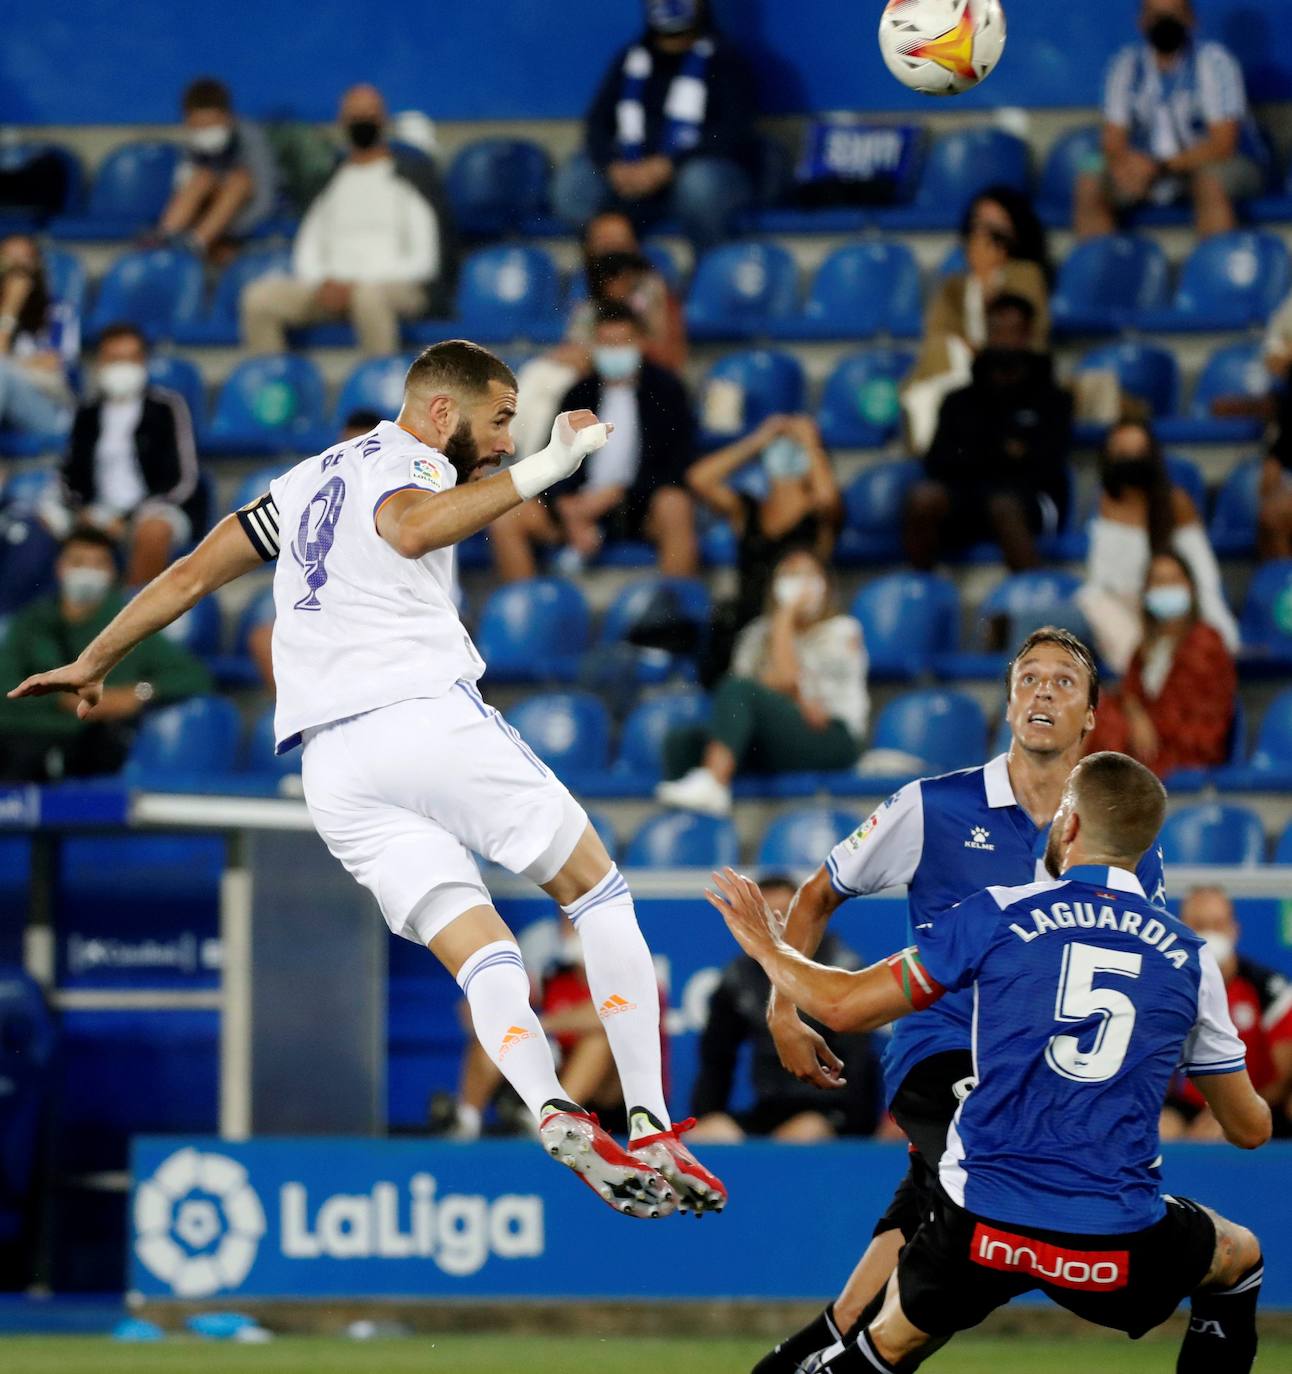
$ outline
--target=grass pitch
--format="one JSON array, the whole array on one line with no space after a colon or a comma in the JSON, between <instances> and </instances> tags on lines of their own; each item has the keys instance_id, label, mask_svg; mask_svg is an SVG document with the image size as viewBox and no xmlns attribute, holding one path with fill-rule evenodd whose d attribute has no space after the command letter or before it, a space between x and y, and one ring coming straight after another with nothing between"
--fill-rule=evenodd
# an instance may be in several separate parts
<instances>
[{"instance_id":1,"label":"grass pitch","mask_svg":"<svg viewBox=\"0 0 1292 1374\"><path fill-rule=\"evenodd\" d=\"M333 1338L283 1337L264 1345L234 1345L175 1338L156 1344L122 1344L99 1338L17 1337L0 1339L0 1368L7 1374L254 1374L568 1374L575 1370L641 1371L645 1374L745 1374L768 1346L760 1340L567 1337L452 1336L356 1342ZM1139 1342L1085 1335L1068 1341L1034 1337L962 1337L930 1361L927 1368L947 1374L1087 1374L1094 1370L1131 1374L1170 1374L1175 1365L1176 1341L1161 1339ZM1262 1340L1260 1368L1292 1371L1292 1338Z\"/></svg>"}]
</instances>

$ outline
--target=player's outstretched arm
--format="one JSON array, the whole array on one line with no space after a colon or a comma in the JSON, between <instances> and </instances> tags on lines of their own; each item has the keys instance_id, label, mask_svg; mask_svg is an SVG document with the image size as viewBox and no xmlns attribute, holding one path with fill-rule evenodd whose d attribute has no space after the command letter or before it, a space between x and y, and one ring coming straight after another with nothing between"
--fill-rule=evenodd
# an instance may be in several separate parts
<instances>
[{"instance_id":1,"label":"player's outstretched arm","mask_svg":"<svg viewBox=\"0 0 1292 1374\"><path fill-rule=\"evenodd\" d=\"M87 647L74 662L48 672L33 675L7 693L11 699L62 692L76 693L81 699L76 712L83 718L100 701L105 676L127 653L148 636L173 622L204 596L248 571L265 566L261 556L254 548L235 515L226 516L191 553L177 560L138 593Z\"/></svg>"},{"instance_id":2,"label":"player's outstretched arm","mask_svg":"<svg viewBox=\"0 0 1292 1374\"><path fill-rule=\"evenodd\" d=\"M706 899L718 910L741 948L760 963L779 992L804 1011L835 1031L860 1031L874 1029L932 1003L943 991L923 968L914 947L866 969L852 972L817 964L784 942L778 920L753 882L729 868L713 875L714 890L706 892Z\"/></svg>"},{"instance_id":3,"label":"player's outstretched arm","mask_svg":"<svg viewBox=\"0 0 1292 1374\"><path fill-rule=\"evenodd\" d=\"M1246 1068L1234 1072L1215 1074L1191 1074L1190 1080L1203 1096L1224 1133L1225 1139L1241 1149L1256 1149L1269 1141L1272 1130L1272 1119L1269 1105L1254 1089Z\"/></svg>"}]
</instances>

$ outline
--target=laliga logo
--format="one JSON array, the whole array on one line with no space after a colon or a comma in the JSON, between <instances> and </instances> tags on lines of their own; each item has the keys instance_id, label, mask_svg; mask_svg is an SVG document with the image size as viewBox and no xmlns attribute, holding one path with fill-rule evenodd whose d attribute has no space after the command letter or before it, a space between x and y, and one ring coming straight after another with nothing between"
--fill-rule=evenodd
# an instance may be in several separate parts
<instances>
[{"instance_id":1,"label":"laliga logo","mask_svg":"<svg viewBox=\"0 0 1292 1374\"><path fill-rule=\"evenodd\" d=\"M240 1285L250 1270L267 1223L259 1198L248 1182L245 1167L226 1156L184 1148L166 1159L151 1179L139 1184L134 1201L135 1252L140 1261L179 1297L200 1298Z\"/></svg>"}]
</instances>

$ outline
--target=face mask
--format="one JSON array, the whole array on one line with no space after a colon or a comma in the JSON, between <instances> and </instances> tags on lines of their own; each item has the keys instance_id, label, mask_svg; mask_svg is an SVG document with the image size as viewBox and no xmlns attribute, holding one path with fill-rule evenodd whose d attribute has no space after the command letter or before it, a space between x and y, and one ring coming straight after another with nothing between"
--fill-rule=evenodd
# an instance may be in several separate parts
<instances>
[{"instance_id":1,"label":"face mask","mask_svg":"<svg viewBox=\"0 0 1292 1374\"><path fill-rule=\"evenodd\" d=\"M187 132L187 143L192 152L201 156L217 156L226 150L231 140L233 131L230 126L221 124L191 129Z\"/></svg>"},{"instance_id":2,"label":"face mask","mask_svg":"<svg viewBox=\"0 0 1292 1374\"><path fill-rule=\"evenodd\" d=\"M1119 497L1127 489L1147 490L1155 485L1159 474L1158 467L1150 457L1117 460L1104 460L1101 465L1101 482L1106 492L1113 498Z\"/></svg>"},{"instance_id":3,"label":"face mask","mask_svg":"<svg viewBox=\"0 0 1292 1374\"><path fill-rule=\"evenodd\" d=\"M1188 40L1189 31L1186 25L1176 17L1164 15L1154 20L1147 29L1147 38L1153 48L1164 55L1174 54L1184 47Z\"/></svg>"},{"instance_id":4,"label":"face mask","mask_svg":"<svg viewBox=\"0 0 1292 1374\"><path fill-rule=\"evenodd\" d=\"M106 398L113 400L130 399L141 395L146 388L148 377L146 366L138 362L118 361L101 365L97 372L99 387Z\"/></svg>"},{"instance_id":5,"label":"face mask","mask_svg":"<svg viewBox=\"0 0 1292 1374\"><path fill-rule=\"evenodd\" d=\"M1149 588L1145 593L1145 605L1150 614L1158 621L1170 621L1186 615L1190 612L1192 605L1192 596L1189 587L1180 585L1162 585Z\"/></svg>"},{"instance_id":6,"label":"face mask","mask_svg":"<svg viewBox=\"0 0 1292 1374\"><path fill-rule=\"evenodd\" d=\"M1235 941L1230 935L1220 932L1207 932L1201 936L1206 946L1210 950L1219 965L1223 966L1233 955L1235 951Z\"/></svg>"},{"instance_id":7,"label":"face mask","mask_svg":"<svg viewBox=\"0 0 1292 1374\"><path fill-rule=\"evenodd\" d=\"M59 573L60 592L64 600L74 606L81 607L98 603L106 595L112 582L112 573L99 568L89 567L72 567Z\"/></svg>"},{"instance_id":8,"label":"face mask","mask_svg":"<svg viewBox=\"0 0 1292 1374\"><path fill-rule=\"evenodd\" d=\"M612 382L622 381L632 376L638 371L641 361L641 351L634 345L597 346L594 350L594 364L598 373L605 381Z\"/></svg>"},{"instance_id":9,"label":"face mask","mask_svg":"<svg viewBox=\"0 0 1292 1374\"><path fill-rule=\"evenodd\" d=\"M781 435L772 440L762 452L761 461L766 475L771 479L792 479L804 476L809 470L808 455L799 444L787 436Z\"/></svg>"},{"instance_id":10,"label":"face mask","mask_svg":"<svg viewBox=\"0 0 1292 1374\"><path fill-rule=\"evenodd\" d=\"M819 575L811 573L783 573L775 578L773 585L773 594L776 604L782 608L803 606L808 614L815 615L819 613L824 603L826 589L824 581Z\"/></svg>"},{"instance_id":11,"label":"face mask","mask_svg":"<svg viewBox=\"0 0 1292 1374\"><path fill-rule=\"evenodd\" d=\"M981 368L981 375L993 386L999 389L1009 390L1030 382L1039 357L1031 349L1017 348L987 347L983 349L976 361L976 371Z\"/></svg>"},{"instance_id":12,"label":"face mask","mask_svg":"<svg viewBox=\"0 0 1292 1374\"><path fill-rule=\"evenodd\" d=\"M350 121L346 126L347 135L352 146L359 150L366 150L375 146L381 137L382 129L381 123L375 120L361 120Z\"/></svg>"},{"instance_id":13,"label":"face mask","mask_svg":"<svg viewBox=\"0 0 1292 1374\"><path fill-rule=\"evenodd\" d=\"M646 0L646 20L648 28L653 32L666 35L685 33L696 27L699 6L696 0Z\"/></svg>"}]
</instances>

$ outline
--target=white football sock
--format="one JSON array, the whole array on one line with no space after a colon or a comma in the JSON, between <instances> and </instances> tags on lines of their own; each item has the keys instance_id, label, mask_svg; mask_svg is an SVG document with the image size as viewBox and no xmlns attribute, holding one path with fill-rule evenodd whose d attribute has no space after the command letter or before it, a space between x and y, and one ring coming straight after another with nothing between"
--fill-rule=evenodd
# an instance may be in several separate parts
<instances>
[{"instance_id":1,"label":"white football sock","mask_svg":"<svg viewBox=\"0 0 1292 1374\"><path fill-rule=\"evenodd\" d=\"M660 1008L658 980L651 953L639 928L628 884L613 864L604 878L587 893L563 909L580 935L588 984L607 1035L621 1083L626 1108L644 1107L668 1130L671 1123L664 1100L661 1077Z\"/></svg>"},{"instance_id":2,"label":"white football sock","mask_svg":"<svg viewBox=\"0 0 1292 1374\"><path fill-rule=\"evenodd\" d=\"M473 1025L479 1042L537 1119L545 1102L567 1098L557 1078L550 1048L530 1001L530 984L518 946L509 940L490 943L473 953L460 968L456 978L469 1004Z\"/></svg>"}]
</instances>

